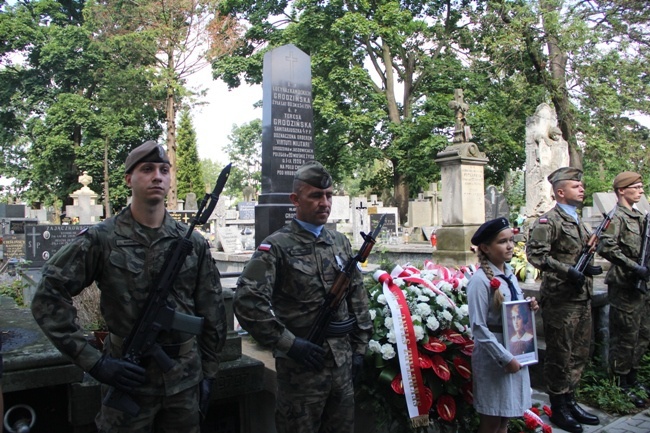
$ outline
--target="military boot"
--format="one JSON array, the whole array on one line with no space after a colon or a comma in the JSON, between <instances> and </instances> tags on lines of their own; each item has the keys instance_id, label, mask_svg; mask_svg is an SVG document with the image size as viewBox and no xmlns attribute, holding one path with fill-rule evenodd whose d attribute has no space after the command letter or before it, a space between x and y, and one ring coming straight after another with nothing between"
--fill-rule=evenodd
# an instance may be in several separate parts
<instances>
[{"instance_id":1,"label":"military boot","mask_svg":"<svg viewBox=\"0 0 650 433\"><path fill-rule=\"evenodd\" d=\"M601 422L598 417L586 411L580 406L577 403L573 392L569 392L571 393L566 394L566 401L569 408L571 414L578 422L582 424L593 425L597 425Z\"/></svg>"},{"instance_id":2,"label":"military boot","mask_svg":"<svg viewBox=\"0 0 650 433\"><path fill-rule=\"evenodd\" d=\"M623 392L627 395L631 403L632 403L638 408L645 408L645 401L633 392L632 386L628 382L627 375L618 375L617 379L619 383L619 386Z\"/></svg>"},{"instance_id":3,"label":"military boot","mask_svg":"<svg viewBox=\"0 0 650 433\"><path fill-rule=\"evenodd\" d=\"M573 417L567 403L567 394L563 394L555 395L549 394L552 415L550 416L550 420L558 427L566 431L573 433L583 433L583 426Z\"/></svg>"},{"instance_id":4,"label":"military boot","mask_svg":"<svg viewBox=\"0 0 650 433\"><path fill-rule=\"evenodd\" d=\"M650 387L647 386L639 381L637 377L637 373L636 369L631 369L627 376L627 382L632 388L636 388L644 391L646 395L646 396L650 397Z\"/></svg>"}]
</instances>

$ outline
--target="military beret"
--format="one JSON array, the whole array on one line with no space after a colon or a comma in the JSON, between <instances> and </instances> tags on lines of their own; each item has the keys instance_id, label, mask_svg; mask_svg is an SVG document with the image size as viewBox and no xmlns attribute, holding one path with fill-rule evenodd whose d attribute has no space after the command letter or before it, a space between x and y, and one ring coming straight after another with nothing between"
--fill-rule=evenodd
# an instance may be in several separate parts
<instances>
[{"instance_id":1,"label":"military beret","mask_svg":"<svg viewBox=\"0 0 650 433\"><path fill-rule=\"evenodd\" d=\"M642 177L639 173L628 171L620 173L614 178L613 185L613 189L625 188L631 185L642 182Z\"/></svg>"},{"instance_id":2,"label":"military beret","mask_svg":"<svg viewBox=\"0 0 650 433\"><path fill-rule=\"evenodd\" d=\"M170 163L164 148L155 141L149 140L131 151L127 157L125 163L125 173L130 173L137 164L141 162L151 162Z\"/></svg>"},{"instance_id":3,"label":"military beret","mask_svg":"<svg viewBox=\"0 0 650 433\"><path fill-rule=\"evenodd\" d=\"M486 243L493 239L498 233L510 227L507 218L498 218L491 220L487 221L481 225L471 239L471 243L477 246L483 243Z\"/></svg>"},{"instance_id":4,"label":"military beret","mask_svg":"<svg viewBox=\"0 0 650 433\"><path fill-rule=\"evenodd\" d=\"M551 184L555 184L556 182L568 180L581 181L583 172L579 169L572 167L562 167L552 172L547 178Z\"/></svg>"},{"instance_id":5,"label":"military beret","mask_svg":"<svg viewBox=\"0 0 650 433\"><path fill-rule=\"evenodd\" d=\"M319 162L313 160L306 163L297 170L294 177L294 180L299 180L317 188L326 189L332 185L332 180L331 176Z\"/></svg>"}]
</instances>

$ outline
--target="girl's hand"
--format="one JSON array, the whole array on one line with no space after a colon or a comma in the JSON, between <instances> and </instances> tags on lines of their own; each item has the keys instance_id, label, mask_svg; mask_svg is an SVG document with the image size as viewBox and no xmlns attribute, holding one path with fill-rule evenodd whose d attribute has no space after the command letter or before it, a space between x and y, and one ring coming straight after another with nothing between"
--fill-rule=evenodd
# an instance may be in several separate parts
<instances>
[{"instance_id":1,"label":"girl's hand","mask_svg":"<svg viewBox=\"0 0 650 433\"><path fill-rule=\"evenodd\" d=\"M530 308L533 312L537 312L539 309L539 305L535 297L529 297L525 299L528 300L530 304Z\"/></svg>"},{"instance_id":2,"label":"girl's hand","mask_svg":"<svg viewBox=\"0 0 650 433\"><path fill-rule=\"evenodd\" d=\"M518 359L513 358L504 368L504 369L506 373L510 373L512 374L517 372L522 368L521 364L516 360Z\"/></svg>"}]
</instances>

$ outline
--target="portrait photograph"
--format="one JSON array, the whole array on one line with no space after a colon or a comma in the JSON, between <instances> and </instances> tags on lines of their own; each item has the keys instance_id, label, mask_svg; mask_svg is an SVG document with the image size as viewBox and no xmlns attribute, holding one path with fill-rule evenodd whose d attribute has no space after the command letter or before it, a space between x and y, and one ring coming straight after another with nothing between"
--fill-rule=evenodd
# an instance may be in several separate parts
<instances>
[{"instance_id":1,"label":"portrait photograph","mask_svg":"<svg viewBox=\"0 0 650 433\"><path fill-rule=\"evenodd\" d=\"M526 300L504 302L502 307L504 338L504 347L523 365L528 365L538 363L538 353L534 314L530 307L530 302Z\"/></svg>"}]
</instances>

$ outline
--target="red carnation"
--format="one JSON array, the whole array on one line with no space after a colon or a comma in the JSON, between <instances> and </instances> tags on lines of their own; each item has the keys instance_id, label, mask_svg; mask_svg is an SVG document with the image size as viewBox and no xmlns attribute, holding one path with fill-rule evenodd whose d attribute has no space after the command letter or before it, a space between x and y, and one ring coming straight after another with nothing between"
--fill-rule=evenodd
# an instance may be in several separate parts
<instances>
[{"instance_id":1,"label":"red carnation","mask_svg":"<svg viewBox=\"0 0 650 433\"><path fill-rule=\"evenodd\" d=\"M490 283L490 287L492 290L496 290L500 287L501 283L496 277L495 277L491 279Z\"/></svg>"},{"instance_id":2,"label":"red carnation","mask_svg":"<svg viewBox=\"0 0 650 433\"><path fill-rule=\"evenodd\" d=\"M549 406L545 405L542 408L545 414L550 417L552 414L551 408Z\"/></svg>"}]
</instances>

